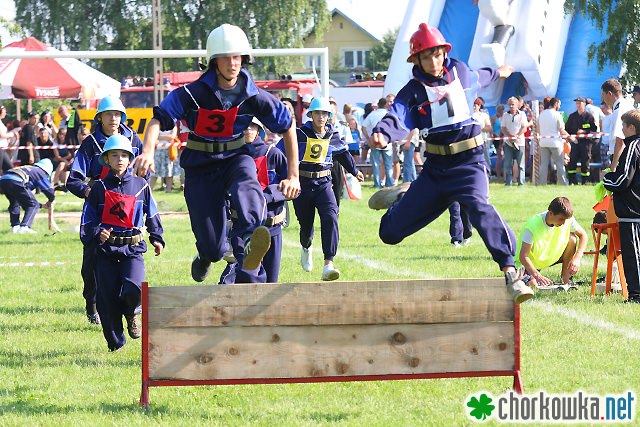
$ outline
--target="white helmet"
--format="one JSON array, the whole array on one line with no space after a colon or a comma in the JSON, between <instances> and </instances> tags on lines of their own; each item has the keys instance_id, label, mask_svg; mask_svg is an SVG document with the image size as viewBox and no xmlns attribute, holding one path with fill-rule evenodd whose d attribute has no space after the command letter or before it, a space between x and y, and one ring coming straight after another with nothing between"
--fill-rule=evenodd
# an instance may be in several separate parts
<instances>
[{"instance_id":1,"label":"white helmet","mask_svg":"<svg viewBox=\"0 0 640 427\"><path fill-rule=\"evenodd\" d=\"M228 24L223 24L210 32L207 41L207 55L209 60L216 57L241 55L243 58L243 62L252 63L251 54L251 47L244 31L239 27Z\"/></svg>"}]
</instances>

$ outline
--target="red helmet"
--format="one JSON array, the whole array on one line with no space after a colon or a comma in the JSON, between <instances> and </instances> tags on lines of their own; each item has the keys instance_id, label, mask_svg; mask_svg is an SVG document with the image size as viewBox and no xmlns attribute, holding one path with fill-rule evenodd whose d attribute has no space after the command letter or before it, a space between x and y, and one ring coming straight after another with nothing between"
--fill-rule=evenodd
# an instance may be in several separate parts
<instances>
[{"instance_id":1,"label":"red helmet","mask_svg":"<svg viewBox=\"0 0 640 427\"><path fill-rule=\"evenodd\" d=\"M413 57L420 52L429 49L440 46L444 46L447 53L451 50L452 46L445 39L438 29L425 23L421 23L418 30L410 37L410 55L407 60L407 62L413 62Z\"/></svg>"}]
</instances>

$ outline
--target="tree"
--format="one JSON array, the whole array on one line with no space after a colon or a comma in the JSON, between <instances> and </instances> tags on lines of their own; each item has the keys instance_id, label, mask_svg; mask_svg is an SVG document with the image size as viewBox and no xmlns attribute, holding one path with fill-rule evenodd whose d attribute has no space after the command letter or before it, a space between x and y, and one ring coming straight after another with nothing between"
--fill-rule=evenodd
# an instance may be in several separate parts
<instances>
[{"instance_id":1,"label":"tree","mask_svg":"<svg viewBox=\"0 0 640 427\"><path fill-rule=\"evenodd\" d=\"M367 69L374 71L384 70L388 69L393 51L399 31L399 27L394 30L389 30L383 37L382 41L372 48L367 59Z\"/></svg>"},{"instance_id":2,"label":"tree","mask_svg":"<svg viewBox=\"0 0 640 427\"><path fill-rule=\"evenodd\" d=\"M232 23L244 29L254 48L283 48L302 47L303 37L312 28L321 34L328 27L329 17L325 1L303 0L280 0L276 2L251 2L244 0L163 0L162 5L163 49L204 49L209 32L214 28L224 23ZM151 4L122 0L99 1L95 0L75 0L71 2L61 2L57 0L16 0L17 21L27 32L46 43L65 50L109 50L152 49ZM128 59L110 60L95 60L92 65L117 79L129 74L152 75L152 59ZM259 75L269 72L277 74L281 70L286 71L291 69L290 64L300 59L293 57L270 57L257 60L252 72ZM191 59L164 59L165 70L183 71L194 70L197 66L197 58Z\"/></svg>"},{"instance_id":3,"label":"tree","mask_svg":"<svg viewBox=\"0 0 640 427\"><path fill-rule=\"evenodd\" d=\"M570 13L578 13L592 21L598 30L604 30L606 37L600 44L593 43L590 47L588 53L589 62L596 60L598 66L601 71L606 63L611 64L623 63L626 67L625 73L621 80L624 87L640 80L640 20L637 13L638 0L565 0L565 10Z\"/></svg>"}]
</instances>

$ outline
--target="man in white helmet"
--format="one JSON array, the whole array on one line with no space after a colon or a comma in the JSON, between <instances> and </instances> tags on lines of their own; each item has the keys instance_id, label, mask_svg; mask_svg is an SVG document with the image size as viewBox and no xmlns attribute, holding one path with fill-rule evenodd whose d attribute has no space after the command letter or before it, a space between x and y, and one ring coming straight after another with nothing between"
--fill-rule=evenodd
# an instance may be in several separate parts
<instances>
[{"instance_id":1,"label":"man in white helmet","mask_svg":"<svg viewBox=\"0 0 640 427\"><path fill-rule=\"evenodd\" d=\"M255 116L272 132L283 134L288 162L288 177L280 182L279 189L288 200L299 195L297 138L291 115L285 106L272 95L256 86L244 65L251 63L251 49L246 34L238 27L224 23L209 34L207 44L208 68L198 80L173 91L154 110L154 117L146 128L143 153L133 162L139 174L153 168L154 147L159 131L173 128L176 122L183 119L191 131L180 160L185 172L185 197L198 252L192 263L191 273L194 281L203 282L209 273L211 263L222 259L227 249L227 219L225 200L228 193L238 215L230 233L234 254L242 269L237 271L236 282L263 282L258 273L261 261L270 246L270 232L263 226L266 216L265 201L256 174L251 145L245 143L244 132Z\"/></svg>"}]
</instances>

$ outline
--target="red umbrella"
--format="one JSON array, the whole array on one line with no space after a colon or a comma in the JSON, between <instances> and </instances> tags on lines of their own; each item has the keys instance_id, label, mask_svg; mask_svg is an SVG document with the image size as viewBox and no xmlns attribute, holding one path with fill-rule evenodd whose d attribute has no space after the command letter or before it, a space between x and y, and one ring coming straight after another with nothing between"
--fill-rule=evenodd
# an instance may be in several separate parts
<instances>
[{"instance_id":1,"label":"red umbrella","mask_svg":"<svg viewBox=\"0 0 640 427\"><path fill-rule=\"evenodd\" d=\"M96 70L76 59L68 58L30 58L28 59L0 59L0 99L44 99L51 98L55 99L68 98L101 98L107 95L119 96L120 86L119 82ZM3 48L3 53L31 51L57 51L32 37L9 44Z\"/></svg>"}]
</instances>

